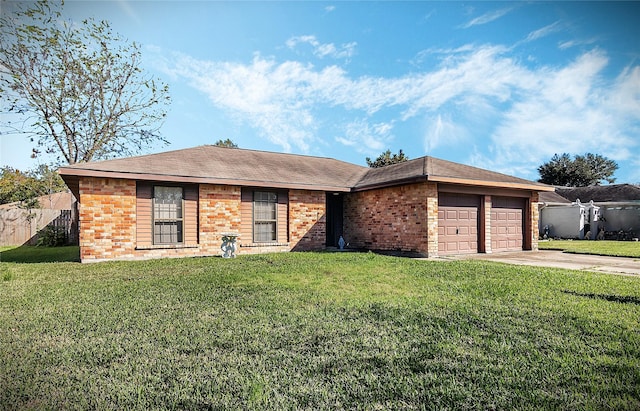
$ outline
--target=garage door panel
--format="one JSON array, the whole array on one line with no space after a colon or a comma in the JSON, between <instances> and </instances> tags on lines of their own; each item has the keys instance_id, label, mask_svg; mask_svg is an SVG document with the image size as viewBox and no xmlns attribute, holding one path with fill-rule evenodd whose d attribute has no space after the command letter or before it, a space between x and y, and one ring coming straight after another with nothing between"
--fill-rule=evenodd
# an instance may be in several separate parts
<instances>
[{"instance_id":1,"label":"garage door panel","mask_svg":"<svg viewBox=\"0 0 640 411\"><path fill-rule=\"evenodd\" d=\"M475 196L453 195L445 194L440 196L439 201L438 224L439 225L438 232L439 254L443 255L448 254L476 253L478 249L478 211L479 199Z\"/></svg>"},{"instance_id":2,"label":"garage door panel","mask_svg":"<svg viewBox=\"0 0 640 411\"><path fill-rule=\"evenodd\" d=\"M492 201L491 222L491 238L493 251L501 251L522 250L524 242L523 230L524 222L524 213L525 201L520 198L493 197Z\"/></svg>"}]
</instances>

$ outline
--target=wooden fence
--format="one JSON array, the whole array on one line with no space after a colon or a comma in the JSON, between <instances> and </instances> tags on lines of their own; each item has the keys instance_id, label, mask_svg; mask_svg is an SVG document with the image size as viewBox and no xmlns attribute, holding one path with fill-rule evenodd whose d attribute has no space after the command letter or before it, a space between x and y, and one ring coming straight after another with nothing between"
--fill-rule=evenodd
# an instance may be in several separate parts
<instances>
[{"instance_id":1,"label":"wooden fence","mask_svg":"<svg viewBox=\"0 0 640 411\"><path fill-rule=\"evenodd\" d=\"M36 245L41 234L49 227L53 227L64 232L65 240L66 244L77 244L77 237L76 210L33 209L29 210L17 208L11 208L9 209L0 209L0 246L19 245Z\"/></svg>"}]
</instances>

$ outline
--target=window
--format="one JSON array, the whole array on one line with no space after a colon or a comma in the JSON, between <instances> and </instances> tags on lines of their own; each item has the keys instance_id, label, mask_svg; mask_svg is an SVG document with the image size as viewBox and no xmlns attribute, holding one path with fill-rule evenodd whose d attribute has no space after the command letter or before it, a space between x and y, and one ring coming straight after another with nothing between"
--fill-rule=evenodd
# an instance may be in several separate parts
<instances>
[{"instance_id":1,"label":"window","mask_svg":"<svg viewBox=\"0 0 640 411\"><path fill-rule=\"evenodd\" d=\"M177 244L183 242L183 189L180 187L173 187L155 186L153 194L153 244Z\"/></svg>"},{"instance_id":2,"label":"window","mask_svg":"<svg viewBox=\"0 0 640 411\"><path fill-rule=\"evenodd\" d=\"M263 192L257 191L253 193L253 234L254 242L272 242L277 240L277 194L273 192Z\"/></svg>"}]
</instances>

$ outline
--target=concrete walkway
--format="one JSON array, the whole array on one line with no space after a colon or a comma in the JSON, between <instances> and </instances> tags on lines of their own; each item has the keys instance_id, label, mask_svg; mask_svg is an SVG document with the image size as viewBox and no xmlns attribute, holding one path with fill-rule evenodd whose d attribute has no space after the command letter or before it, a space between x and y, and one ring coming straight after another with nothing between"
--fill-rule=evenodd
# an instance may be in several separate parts
<instances>
[{"instance_id":1,"label":"concrete walkway","mask_svg":"<svg viewBox=\"0 0 640 411\"><path fill-rule=\"evenodd\" d=\"M473 259L500 262L509 264L570 269L615 274L636 276L640 277L640 259L636 258L615 257L564 253L562 251L548 250L541 250L539 251L505 252L490 254L475 254L443 257L442 259L454 259L458 260Z\"/></svg>"}]
</instances>

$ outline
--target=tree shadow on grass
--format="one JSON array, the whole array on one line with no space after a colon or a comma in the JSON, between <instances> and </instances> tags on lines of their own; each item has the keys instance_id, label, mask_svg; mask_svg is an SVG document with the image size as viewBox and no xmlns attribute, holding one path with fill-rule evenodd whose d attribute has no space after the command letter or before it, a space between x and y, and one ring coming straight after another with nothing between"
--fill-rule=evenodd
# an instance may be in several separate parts
<instances>
[{"instance_id":1,"label":"tree shadow on grass","mask_svg":"<svg viewBox=\"0 0 640 411\"><path fill-rule=\"evenodd\" d=\"M51 247L44 247L26 246L24 245L19 247L9 249L0 252L0 262L21 263L40 263L63 262L80 262L79 246Z\"/></svg>"},{"instance_id":2,"label":"tree shadow on grass","mask_svg":"<svg viewBox=\"0 0 640 411\"><path fill-rule=\"evenodd\" d=\"M632 296L625 296L613 295L590 293L581 293L573 291L566 290L562 290L562 292L568 294L576 296L597 299L602 299L608 301L622 303L628 303L633 304L640 305L640 297Z\"/></svg>"}]
</instances>

